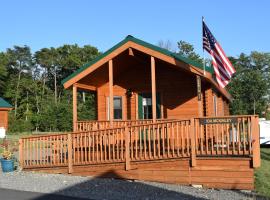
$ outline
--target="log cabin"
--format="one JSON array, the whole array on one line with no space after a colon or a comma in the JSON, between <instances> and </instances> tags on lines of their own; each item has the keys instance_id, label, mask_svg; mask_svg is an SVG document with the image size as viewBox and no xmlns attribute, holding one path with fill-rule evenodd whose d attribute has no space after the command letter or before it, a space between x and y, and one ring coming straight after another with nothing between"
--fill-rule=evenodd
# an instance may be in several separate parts
<instances>
[{"instance_id":1,"label":"log cabin","mask_svg":"<svg viewBox=\"0 0 270 200\"><path fill-rule=\"evenodd\" d=\"M8 111L12 110L12 106L6 101L2 98L0 96L0 127L3 127L6 131L8 128Z\"/></svg>"},{"instance_id":2,"label":"log cabin","mask_svg":"<svg viewBox=\"0 0 270 200\"><path fill-rule=\"evenodd\" d=\"M205 67L180 55L141 40L129 35L123 40L104 53L80 68L62 81L65 89L72 89L73 99L73 132L55 135L50 135L26 137L20 139L20 164L24 170L30 170L101 177L106 176L127 179L135 179L189 185L194 184L199 184L205 187L236 189L254 189L254 168L260 167L260 154L258 124L258 116L245 115L231 116L229 112L229 104L233 99L226 90L217 86L212 67ZM96 97L96 105L97 119L90 121L78 121L77 112L77 94L79 90L93 92Z\"/></svg>"},{"instance_id":3,"label":"log cabin","mask_svg":"<svg viewBox=\"0 0 270 200\"><path fill-rule=\"evenodd\" d=\"M78 89L85 90L89 90L95 92L97 97L97 120L117 120L160 119L164 118L173 119L207 116L220 116L229 115L229 101L231 101L231 96L227 91L219 87L213 77L213 69L207 66L205 72L202 65L181 56L177 54L150 44L131 36L127 36L125 40L122 41L93 61L87 64L62 81L65 88L72 88L75 94ZM74 107L74 123L77 122L76 109L76 101Z\"/></svg>"}]
</instances>

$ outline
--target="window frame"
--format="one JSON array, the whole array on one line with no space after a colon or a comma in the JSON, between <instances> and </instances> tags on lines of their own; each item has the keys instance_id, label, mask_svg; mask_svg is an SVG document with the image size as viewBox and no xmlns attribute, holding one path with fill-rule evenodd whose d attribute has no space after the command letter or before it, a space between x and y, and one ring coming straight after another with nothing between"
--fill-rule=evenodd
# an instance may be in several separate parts
<instances>
[{"instance_id":1,"label":"window frame","mask_svg":"<svg viewBox=\"0 0 270 200\"><path fill-rule=\"evenodd\" d=\"M117 119L115 119L115 108L114 106L113 115L114 115L113 119L116 120L123 120L123 113L124 115L123 111L124 107L123 109L123 96L113 96L113 102L114 104L114 100L118 98L120 99L121 103L120 102L121 108L121 118ZM107 96L106 99L106 106L107 104L106 108L107 116L107 120L110 120L110 103L109 96Z\"/></svg>"}]
</instances>

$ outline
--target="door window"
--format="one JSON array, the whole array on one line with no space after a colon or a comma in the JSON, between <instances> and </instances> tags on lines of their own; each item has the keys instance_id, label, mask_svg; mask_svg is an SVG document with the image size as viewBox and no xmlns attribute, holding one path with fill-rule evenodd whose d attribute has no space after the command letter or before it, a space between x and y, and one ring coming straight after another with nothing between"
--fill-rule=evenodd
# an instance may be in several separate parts
<instances>
[{"instance_id":1,"label":"door window","mask_svg":"<svg viewBox=\"0 0 270 200\"><path fill-rule=\"evenodd\" d=\"M152 98L150 97L142 97L143 109L143 119L152 119Z\"/></svg>"},{"instance_id":2,"label":"door window","mask_svg":"<svg viewBox=\"0 0 270 200\"><path fill-rule=\"evenodd\" d=\"M151 119L153 118L152 113L152 94L150 93L141 93L139 94L138 95L138 115L139 119ZM156 95L157 118L160 118L161 114L160 96L158 92Z\"/></svg>"}]
</instances>

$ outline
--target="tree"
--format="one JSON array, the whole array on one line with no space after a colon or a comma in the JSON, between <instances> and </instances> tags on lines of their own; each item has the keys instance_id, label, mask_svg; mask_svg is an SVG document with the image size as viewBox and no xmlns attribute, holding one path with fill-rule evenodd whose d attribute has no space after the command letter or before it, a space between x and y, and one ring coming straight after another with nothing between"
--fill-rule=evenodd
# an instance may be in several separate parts
<instances>
[{"instance_id":1,"label":"tree","mask_svg":"<svg viewBox=\"0 0 270 200\"><path fill-rule=\"evenodd\" d=\"M269 87L269 78L267 75L267 71L269 71L270 62L269 54L260 53L256 52L252 52L249 56L242 53L238 58L230 58L233 64L236 68L236 73L233 77L232 80L228 86L228 89L234 99L230 106L232 114L257 114L262 115L266 111L268 91Z\"/></svg>"},{"instance_id":2,"label":"tree","mask_svg":"<svg viewBox=\"0 0 270 200\"><path fill-rule=\"evenodd\" d=\"M37 64L44 69L44 72L42 77L43 79L43 84L42 88L43 94L44 95L45 86L48 78L53 77L53 87L50 88L54 88L54 98L55 103L56 105L58 96L57 87L57 76L59 69L58 61L59 57L59 55L57 49L53 48L44 48L35 53L34 57Z\"/></svg>"},{"instance_id":3,"label":"tree","mask_svg":"<svg viewBox=\"0 0 270 200\"><path fill-rule=\"evenodd\" d=\"M0 92L5 98L10 99L16 110L11 111L9 117L10 131L15 132L30 131L34 130L39 131L70 131L72 128L72 105L71 100L72 98L71 91L63 89L61 82L64 78L84 64L90 61L100 54L98 49L89 45L81 47L74 45L65 45L55 48L44 48L36 52L32 55L29 47L25 46L20 47L16 46L10 48L5 52L0 53ZM95 119L95 96L91 93L78 94L78 119Z\"/></svg>"},{"instance_id":4,"label":"tree","mask_svg":"<svg viewBox=\"0 0 270 200\"><path fill-rule=\"evenodd\" d=\"M12 79L15 83L15 87L10 89L15 89L15 93L13 97L14 104L15 108L14 107L15 113L15 118L17 114L18 102L19 94L21 78L23 74L27 75L31 75L32 61L31 51L29 47L27 46L19 47L21 46L14 46L14 48L12 49L7 49L8 63L8 67L9 73L12 75L8 78ZM17 75L17 80L14 80Z\"/></svg>"},{"instance_id":5,"label":"tree","mask_svg":"<svg viewBox=\"0 0 270 200\"><path fill-rule=\"evenodd\" d=\"M5 83L7 75L7 71L6 67L8 63L8 59L6 53L2 53L1 51L0 56L0 96L4 95L3 94L3 92L5 85Z\"/></svg>"},{"instance_id":6,"label":"tree","mask_svg":"<svg viewBox=\"0 0 270 200\"><path fill-rule=\"evenodd\" d=\"M189 43L181 40L177 43L179 51L177 53L182 56L186 57L192 60L202 64L203 63L203 59L200 56L200 55L195 52L194 49L193 45L192 45Z\"/></svg>"},{"instance_id":7,"label":"tree","mask_svg":"<svg viewBox=\"0 0 270 200\"><path fill-rule=\"evenodd\" d=\"M173 46L171 41L169 40L165 41L161 40L158 42L158 46L162 48L166 49L172 52L175 52L175 50Z\"/></svg>"}]
</instances>

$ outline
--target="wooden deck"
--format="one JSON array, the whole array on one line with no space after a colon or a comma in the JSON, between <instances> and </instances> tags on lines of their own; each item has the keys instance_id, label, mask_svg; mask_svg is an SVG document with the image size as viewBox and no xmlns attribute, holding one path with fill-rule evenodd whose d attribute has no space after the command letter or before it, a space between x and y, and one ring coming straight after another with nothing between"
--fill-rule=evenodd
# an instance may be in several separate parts
<instances>
[{"instance_id":1,"label":"wooden deck","mask_svg":"<svg viewBox=\"0 0 270 200\"><path fill-rule=\"evenodd\" d=\"M185 119L161 120L154 123L150 120L130 121L116 121L112 123L106 121L78 122L76 132L63 134L26 137L20 139L20 164L24 170L34 170L61 173L68 173L76 175L112 176L118 178L135 179L185 184L201 184L207 187L242 189L254 189L253 169L260 166L258 122L258 116L228 116L226 117L214 117Z\"/></svg>"}]
</instances>

